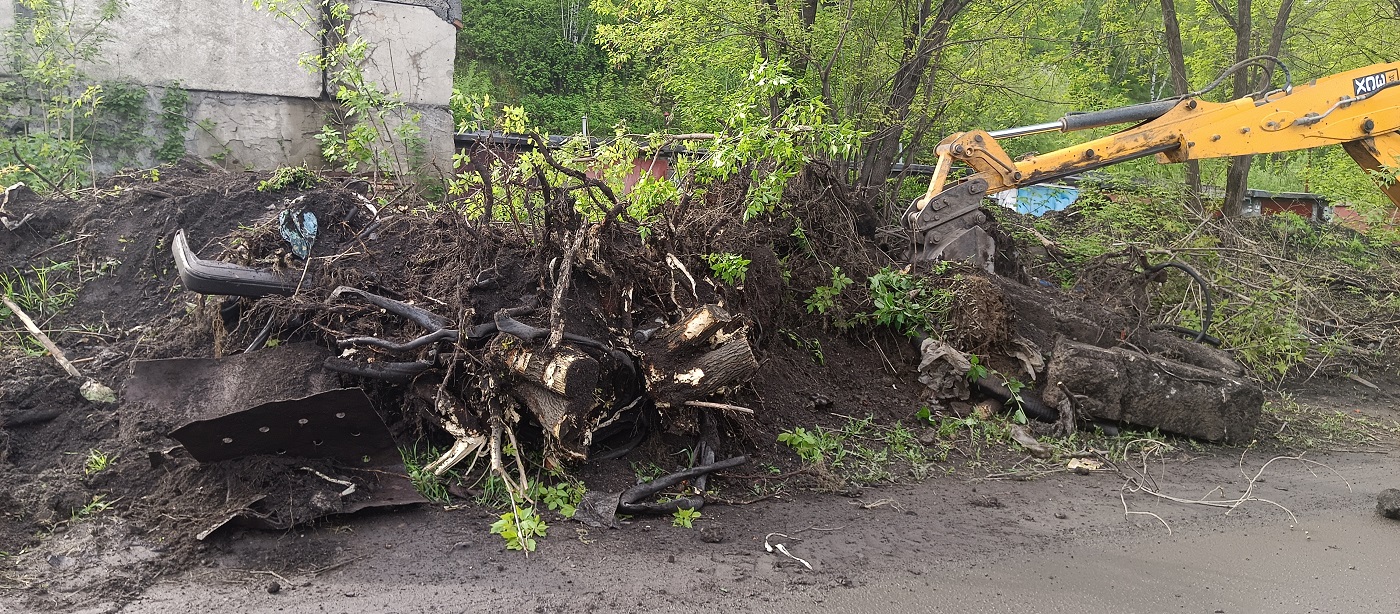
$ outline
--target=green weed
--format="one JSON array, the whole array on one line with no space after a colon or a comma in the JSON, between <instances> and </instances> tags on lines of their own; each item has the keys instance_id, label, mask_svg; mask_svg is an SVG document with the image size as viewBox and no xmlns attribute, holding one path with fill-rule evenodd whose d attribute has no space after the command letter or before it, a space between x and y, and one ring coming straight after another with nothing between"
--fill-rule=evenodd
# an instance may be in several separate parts
<instances>
[{"instance_id":1,"label":"green weed","mask_svg":"<svg viewBox=\"0 0 1400 614\"><path fill-rule=\"evenodd\" d=\"M880 325L888 326L906 336L932 335L941 331L945 326L955 295L949 290L934 287L928 279L886 267L869 278L869 287L874 309L864 317Z\"/></svg>"},{"instance_id":2,"label":"green weed","mask_svg":"<svg viewBox=\"0 0 1400 614\"><path fill-rule=\"evenodd\" d=\"M666 474L666 471L658 465L650 462L644 463L634 462L630 463L639 484L652 481Z\"/></svg>"},{"instance_id":3,"label":"green weed","mask_svg":"<svg viewBox=\"0 0 1400 614\"><path fill-rule=\"evenodd\" d=\"M500 535L506 542L507 549L527 552L534 552L537 546L537 538L546 536L549 527L535 512L534 508L524 507L501 514L498 520L493 523L490 528L491 533Z\"/></svg>"},{"instance_id":4,"label":"green weed","mask_svg":"<svg viewBox=\"0 0 1400 614\"><path fill-rule=\"evenodd\" d=\"M552 486L541 486L539 481L535 481L535 492L532 496L538 501L542 501L550 510L555 511L565 518L572 518L576 512L577 507L586 491L582 483L574 481L563 482Z\"/></svg>"},{"instance_id":5,"label":"green weed","mask_svg":"<svg viewBox=\"0 0 1400 614\"><path fill-rule=\"evenodd\" d=\"M256 189L260 192L277 192L289 189L304 190L309 190L323 181L321 176L303 164L302 166L282 166L274 170L267 180L260 181Z\"/></svg>"},{"instance_id":6,"label":"green weed","mask_svg":"<svg viewBox=\"0 0 1400 614\"><path fill-rule=\"evenodd\" d=\"M678 508L673 514L672 525L676 527L693 528L694 521L702 518L702 513L696 509L688 508Z\"/></svg>"},{"instance_id":7,"label":"green weed","mask_svg":"<svg viewBox=\"0 0 1400 614\"><path fill-rule=\"evenodd\" d=\"M416 442L412 447L400 447L399 451L410 479L415 489L427 499L435 503L446 503L450 501L450 495L447 488L447 484L438 476L423 468L441 456L441 451L429 445L425 445L421 448Z\"/></svg>"},{"instance_id":8,"label":"green weed","mask_svg":"<svg viewBox=\"0 0 1400 614\"><path fill-rule=\"evenodd\" d=\"M75 523L86 519L109 509L115 502L106 500L104 495L94 495L91 500L81 508L73 510L69 520L69 522Z\"/></svg>"},{"instance_id":9,"label":"green weed","mask_svg":"<svg viewBox=\"0 0 1400 614\"><path fill-rule=\"evenodd\" d=\"M833 267L830 285L816 287L812 294L805 302L808 313L816 312L824 315L836 309L838 300L843 290L853 283L852 279L844 274L840 267Z\"/></svg>"},{"instance_id":10,"label":"green weed","mask_svg":"<svg viewBox=\"0 0 1400 614\"><path fill-rule=\"evenodd\" d=\"M84 470L85 474L90 475L104 471L110 468L111 462L115 459L107 454L96 449L91 449L85 459L84 466Z\"/></svg>"},{"instance_id":11,"label":"green weed","mask_svg":"<svg viewBox=\"0 0 1400 614\"><path fill-rule=\"evenodd\" d=\"M1400 438L1400 423L1383 421L1359 413L1330 410L1301 404L1287 395L1265 401L1259 433L1260 439L1265 442L1274 442L1286 448L1307 449L1319 449L1339 446L1375 445Z\"/></svg>"}]
</instances>

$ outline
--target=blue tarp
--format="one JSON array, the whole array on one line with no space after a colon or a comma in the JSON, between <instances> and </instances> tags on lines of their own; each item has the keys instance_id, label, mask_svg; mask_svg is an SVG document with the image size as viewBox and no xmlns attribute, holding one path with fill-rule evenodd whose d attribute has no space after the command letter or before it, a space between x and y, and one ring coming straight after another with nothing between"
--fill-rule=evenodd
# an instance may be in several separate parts
<instances>
[{"instance_id":1,"label":"blue tarp","mask_svg":"<svg viewBox=\"0 0 1400 614\"><path fill-rule=\"evenodd\" d=\"M1059 211L1063 210L1076 201L1079 194L1078 189L1067 186L1050 184L1023 187L996 194L997 201L1004 206L1012 207L1020 213L1039 216L1051 211Z\"/></svg>"}]
</instances>

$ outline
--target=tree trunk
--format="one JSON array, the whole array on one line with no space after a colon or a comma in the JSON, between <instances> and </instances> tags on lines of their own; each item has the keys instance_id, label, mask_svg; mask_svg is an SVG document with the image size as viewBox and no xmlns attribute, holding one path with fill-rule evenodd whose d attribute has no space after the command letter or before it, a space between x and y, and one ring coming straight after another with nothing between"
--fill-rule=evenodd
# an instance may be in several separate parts
<instances>
[{"instance_id":1,"label":"tree trunk","mask_svg":"<svg viewBox=\"0 0 1400 614\"><path fill-rule=\"evenodd\" d=\"M1078 415L1116 422L1151 427L1209 441L1243 443L1251 440L1261 415L1263 396L1261 390L1245 377L1227 374L1123 348L1102 348L1061 338L1055 345L1046 373L1046 381L1055 383L1045 388L1042 399L1047 405L1056 406L1067 401L1075 405Z\"/></svg>"},{"instance_id":2,"label":"tree trunk","mask_svg":"<svg viewBox=\"0 0 1400 614\"><path fill-rule=\"evenodd\" d=\"M888 120L866 140L866 150L860 172L856 217L858 232L865 236L873 236L878 223L874 205L881 196L899 150L911 105L931 65L936 69L935 57L939 55L951 29L953 19L967 6L970 0L943 0L934 16L930 0L922 0L918 13L918 20L910 25L910 30L906 35L903 58L892 80L893 84L886 107Z\"/></svg>"},{"instance_id":3,"label":"tree trunk","mask_svg":"<svg viewBox=\"0 0 1400 614\"><path fill-rule=\"evenodd\" d=\"M1238 216L1242 213L1247 191L1247 181L1253 155L1233 157L1227 172L1226 196L1221 212L1228 217ZM1236 61L1242 61L1250 55L1249 41L1252 27L1249 10L1250 0L1239 0L1239 7L1236 19ZM1269 43L1266 54L1275 57L1280 54L1291 11L1293 0L1282 0L1271 30ZM1246 69L1235 73L1235 97L1241 97L1253 90L1266 90L1273 74L1273 64L1267 64L1258 81L1251 89Z\"/></svg>"},{"instance_id":4,"label":"tree trunk","mask_svg":"<svg viewBox=\"0 0 1400 614\"><path fill-rule=\"evenodd\" d=\"M1231 157L1228 169L1225 196L1222 206L1222 214L1227 217L1237 217L1242 215L1249 171L1252 161L1252 155ZM1240 62L1250 57L1250 43L1252 31L1251 8L1251 0L1237 0L1234 28L1235 34L1235 61ZM1251 91L1248 68L1240 68L1233 76L1233 94L1236 99L1248 95Z\"/></svg>"},{"instance_id":5,"label":"tree trunk","mask_svg":"<svg viewBox=\"0 0 1400 614\"><path fill-rule=\"evenodd\" d=\"M548 455L565 457L576 460L586 460L592 433L606 408L595 393L599 380L600 364L580 350L563 346L551 350L542 348L538 351L517 343L509 347L498 348L500 360L517 378L511 392L533 415L547 433Z\"/></svg>"},{"instance_id":6,"label":"tree trunk","mask_svg":"<svg viewBox=\"0 0 1400 614\"><path fill-rule=\"evenodd\" d=\"M1178 95L1184 95L1190 92L1184 57L1184 52L1178 19L1175 8L1175 0L1160 0L1165 30L1164 37L1168 55L1174 92ZM1185 180L1191 195L1188 204L1198 210L1200 209L1201 181L1199 161L1188 160L1185 167Z\"/></svg>"}]
</instances>

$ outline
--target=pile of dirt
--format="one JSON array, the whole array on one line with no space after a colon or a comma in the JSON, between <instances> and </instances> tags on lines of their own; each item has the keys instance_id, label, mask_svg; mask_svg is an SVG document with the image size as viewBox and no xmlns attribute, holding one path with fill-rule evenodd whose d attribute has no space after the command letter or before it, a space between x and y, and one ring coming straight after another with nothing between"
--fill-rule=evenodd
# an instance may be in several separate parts
<instances>
[{"instance_id":1,"label":"pile of dirt","mask_svg":"<svg viewBox=\"0 0 1400 614\"><path fill-rule=\"evenodd\" d=\"M0 233L0 273L38 288L25 306L84 375L124 394L117 402L89 401L53 359L36 351L18 324L0 335L0 552L63 551L57 565L24 556L4 559L6 588L84 588L117 600L169 570L187 566L224 536L213 531L235 515L260 526L288 527L358 507L334 476L352 470L341 463L276 455L201 463L169 436L189 416L131 401L136 360L271 355L300 343L320 347L336 385L364 390L401 450L428 449L424 464L450 449L483 452L494 475L509 486L517 473L509 454L581 477L591 491L619 492L634 484L639 464L671 468L748 455L749 467L716 475L709 488L720 501L743 501L775 474L830 491L853 488L836 476L806 466L777 436L794 428L841 427L852 420L911 421L922 408L961 414L981 398L1020 399L1016 390L966 384L967 369L930 358L932 340L908 338L860 317L874 307L865 280L897 266L891 254L857 237L840 182L817 165L792 182L785 207L757 223L743 223L743 184L725 184L639 224L616 203L589 204L584 185L536 186L545 202L487 216L460 203L434 207L357 178L332 176L310 190L259 190L266 176L187 165L150 175L117 176L78 200L15 191L5 211L31 216L22 227ZM1031 399L1052 349L1065 340L1097 347L1124 345L1200 368L1230 369L1228 356L1149 330L1137 303L1091 305L1056 288L1023 285L1014 248L997 259L1008 279L954 266L930 283L957 296L947 315L944 356L981 355L996 373L1029 373ZM286 292L250 297L205 296L184 290L171 249L182 229L196 258L233 264L284 280ZM300 254L287 220L311 214L317 222L309 253ZM843 274L855 281L815 314L808 297ZM711 266L717 256L747 261L743 278L722 282ZM1086 402L1068 391L1061 405L1044 410L1074 428L1071 412ZM940 377L960 382L952 396L934 394L927 382ZM102 555L114 547L130 554L116 572ZM30 574L44 565L61 579L39 579ZM97 513L113 520L99 525L80 521ZM676 449L693 451L689 462L677 461ZM454 497L478 496L451 484ZM415 479L435 479L412 466Z\"/></svg>"},{"instance_id":2,"label":"pile of dirt","mask_svg":"<svg viewBox=\"0 0 1400 614\"><path fill-rule=\"evenodd\" d=\"M77 200L14 190L5 211L30 216L25 224L0 236L0 269L12 280L45 278L44 304L24 307L83 374L119 392L126 388L135 361L183 357L220 357L300 341L333 347L336 339L362 335L405 341L423 332L369 304L333 304L332 290L345 285L421 306L465 328L486 324L502 309L535 304L522 323L547 329L561 255L590 224L562 206L546 225L489 224L452 211L432 212L394 205L394 194L367 198L369 185L355 178L334 178L309 191L259 191L264 174L224 172L191 164L150 175L117 176ZM675 319L677 311L722 303L751 338L759 367L718 400L755 409L754 416L721 414L718 445L721 458L746 453L771 466L795 470L799 461L775 442L778 433L798 425L839 424L839 414L905 419L918 409L918 389L910 365L917 355L907 340L879 331L840 336L801 316L802 306L785 290L774 243L795 250L792 222L744 225L732 211L698 202L696 214L660 231L668 236L644 244L635 228L614 220L611 230L584 239L563 311L569 334L610 340ZM246 505L257 493L306 491L331 487L282 461L196 463L168 436L181 417L154 414L123 399L111 404L86 400L58 365L15 322L3 335L4 367L0 378L0 550L13 554L84 535L59 571L72 582L93 580L76 552L96 553L116 543L156 553L101 581L109 594L122 594L187 563L205 547L195 538ZM171 252L173 237L182 228L198 257L270 270L296 270L299 287L292 296L254 299L202 296L183 290ZM405 386L344 375L345 385L366 387L404 448L424 439L445 446L452 440L419 410L432 402ZM599 486L630 483L635 458L656 458L671 466L673 448L693 445L694 427L660 428L627 460L598 460L577 471ZM321 222L314 253L304 266L279 235L279 213L311 210ZM704 253L733 252L751 261L745 282L734 287L709 281ZM794 258L786 263L793 275L820 283L830 271ZM875 270L864 250L847 253L867 260L840 260L848 272ZM28 586L23 564L15 564L8 588ZM819 224L807 232L828 238L849 234ZM541 446L540 434L521 428L522 446ZM98 513L114 521L97 526L80 521ZM266 330L261 346L248 348Z\"/></svg>"}]
</instances>

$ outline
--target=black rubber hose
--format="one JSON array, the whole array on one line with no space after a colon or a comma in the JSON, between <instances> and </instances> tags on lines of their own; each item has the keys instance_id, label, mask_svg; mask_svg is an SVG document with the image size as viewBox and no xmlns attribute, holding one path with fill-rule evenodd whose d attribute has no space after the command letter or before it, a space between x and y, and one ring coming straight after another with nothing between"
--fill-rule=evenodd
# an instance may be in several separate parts
<instances>
[{"instance_id":1,"label":"black rubber hose","mask_svg":"<svg viewBox=\"0 0 1400 614\"><path fill-rule=\"evenodd\" d=\"M263 347L271 335L271 331L276 320L276 312L270 315L268 321L251 343L245 350L244 353L250 353Z\"/></svg>"},{"instance_id":2,"label":"black rubber hose","mask_svg":"<svg viewBox=\"0 0 1400 614\"><path fill-rule=\"evenodd\" d=\"M1218 348L1223 342L1220 338L1210 335L1200 336L1197 330L1185 327L1174 325L1152 325L1151 330L1177 333L1186 336L1197 338L1198 342L1204 343Z\"/></svg>"},{"instance_id":3,"label":"black rubber hose","mask_svg":"<svg viewBox=\"0 0 1400 614\"><path fill-rule=\"evenodd\" d=\"M544 338L549 334L550 330L532 326L518 321L501 312L495 316L495 325L499 332L506 333L532 343ZM563 339L609 352L613 351L609 346L595 339L569 333L563 333Z\"/></svg>"},{"instance_id":4,"label":"black rubber hose","mask_svg":"<svg viewBox=\"0 0 1400 614\"><path fill-rule=\"evenodd\" d=\"M1144 273L1149 276L1169 267L1178 269L1183 271L1193 278L1202 290L1205 305L1202 317L1201 327L1199 331L1192 331L1196 334L1195 342L1200 343L1205 342L1208 334L1208 330L1213 321L1213 297L1208 286L1205 281L1194 269L1183 263L1176 261L1169 261L1146 268ZM1169 329L1178 332L1184 332L1178 328ZM1212 345L1219 345L1219 340L1217 339Z\"/></svg>"},{"instance_id":5,"label":"black rubber hose","mask_svg":"<svg viewBox=\"0 0 1400 614\"><path fill-rule=\"evenodd\" d=\"M1058 421L1060 416L1058 410L1048 407L1037 397L1023 393L1014 396L1019 397L1020 406L1028 417L1041 422L1054 423ZM1009 389L989 376L976 380L975 384L986 393L1006 403L1013 401L1013 396Z\"/></svg>"}]
</instances>

